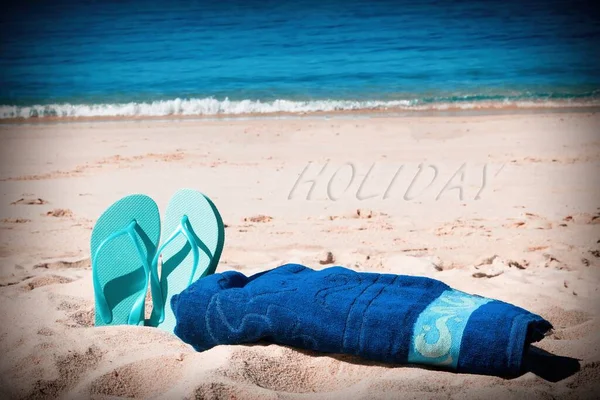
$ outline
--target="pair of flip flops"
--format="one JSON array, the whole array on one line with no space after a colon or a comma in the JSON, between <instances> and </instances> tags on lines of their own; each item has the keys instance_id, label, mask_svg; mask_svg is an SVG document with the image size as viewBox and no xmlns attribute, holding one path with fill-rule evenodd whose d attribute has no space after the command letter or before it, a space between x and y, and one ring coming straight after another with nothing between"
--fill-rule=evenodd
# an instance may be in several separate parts
<instances>
[{"instance_id":1,"label":"pair of flip flops","mask_svg":"<svg viewBox=\"0 0 600 400\"><path fill-rule=\"evenodd\" d=\"M173 195L166 210L162 232L163 240L161 244L161 222L158 207L150 197L139 194L127 196L116 202L105 211L98 220L91 235L91 258L96 311L95 326L116 325L142 325L155 326L172 333L176 322L171 306L171 296L180 293L194 281L215 272L222 251L224 240L224 225L220 215L212 201L201 193L190 189L182 189ZM149 320L145 320L145 302L149 284L151 289L153 309Z\"/></svg>"}]
</instances>

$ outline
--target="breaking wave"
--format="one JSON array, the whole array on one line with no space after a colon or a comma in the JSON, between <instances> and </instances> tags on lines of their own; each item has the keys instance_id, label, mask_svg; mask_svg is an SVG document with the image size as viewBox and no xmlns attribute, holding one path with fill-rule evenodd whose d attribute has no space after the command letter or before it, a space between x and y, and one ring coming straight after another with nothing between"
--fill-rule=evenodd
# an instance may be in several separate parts
<instances>
[{"instance_id":1,"label":"breaking wave","mask_svg":"<svg viewBox=\"0 0 600 400\"><path fill-rule=\"evenodd\" d=\"M518 98L504 98L480 96L460 96L443 98L411 100L394 100L384 101L368 100L362 101L340 100L315 100L309 101L277 100L271 101L249 100L233 101L228 99L220 100L213 98L160 100L149 102L112 103L102 104L73 104L69 103L25 106L9 105L0 105L0 119L63 118L126 117L136 118L140 117L256 115L284 113L289 114L318 113L353 111L381 111L474 110L520 108L542 108L587 107L600 105L600 99L596 96L580 98L559 98L555 99L541 98L522 99Z\"/></svg>"}]
</instances>

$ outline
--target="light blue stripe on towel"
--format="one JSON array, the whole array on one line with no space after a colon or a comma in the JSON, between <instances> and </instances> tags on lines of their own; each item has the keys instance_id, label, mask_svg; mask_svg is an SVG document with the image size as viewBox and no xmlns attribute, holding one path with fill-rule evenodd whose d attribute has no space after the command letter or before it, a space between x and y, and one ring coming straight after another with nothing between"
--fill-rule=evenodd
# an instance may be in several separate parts
<instances>
[{"instance_id":1,"label":"light blue stripe on towel","mask_svg":"<svg viewBox=\"0 0 600 400\"><path fill-rule=\"evenodd\" d=\"M455 369L457 365L462 337L469 318L473 312L483 305L491 301L490 299L472 295L456 290L446 290L425 309L419 316L414 326L412 339L408 357L408 362L450 367Z\"/></svg>"}]
</instances>

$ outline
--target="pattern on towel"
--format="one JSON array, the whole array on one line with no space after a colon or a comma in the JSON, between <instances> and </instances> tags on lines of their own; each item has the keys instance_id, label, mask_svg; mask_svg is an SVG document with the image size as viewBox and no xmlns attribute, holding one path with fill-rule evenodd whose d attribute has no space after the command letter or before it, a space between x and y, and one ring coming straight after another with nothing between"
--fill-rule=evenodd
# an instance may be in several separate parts
<instances>
[{"instance_id":1,"label":"pattern on towel","mask_svg":"<svg viewBox=\"0 0 600 400\"><path fill-rule=\"evenodd\" d=\"M253 300L262 295L260 293L251 298L242 289L232 289L226 292L219 292L213 295L208 305L205 317L205 324L207 332L215 344L226 342L231 339L241 342L254 342L263 338L281 335L289 337L292 341L297 340L307 348L318 348L318 343L311 335L303 334L298 317L293 310L274 304L267 304L265 312L245 312L241 319L234 316L227 317L227 310L233 305L245 305L248 310L252 310L255 302ZM287 291L296 291L292 289Z\"/></svg>"},{"instance_id":2,"label":"pattern on towel","mask_svg":"<svg viewBox=\"0 0 600 400\"><path fill-rule=\"evenodd\" d=\"M471 314L481 306L489 302L489 299L467 294L456 290L446 290L420 314L414 327L412 341L408 361L412 363L418 363L442 366L448 366L453 368L457 366L461 342L464 330Z\"/></svg>"},{"instance_id":3,"label":"pattern on towel","mask_svg":"<svg viewBox=\"0 0 600 400\"><path fill-rule=\"evenodd\" d=\"M349 273L346 271L337 273L328 275L324 277L324 287L316 292L314 297L318 304L326 308L329 308L327 301L329 296L342 292L351 290L363 284L363 282L360 275Z\"/></svg>"}]
</instances>

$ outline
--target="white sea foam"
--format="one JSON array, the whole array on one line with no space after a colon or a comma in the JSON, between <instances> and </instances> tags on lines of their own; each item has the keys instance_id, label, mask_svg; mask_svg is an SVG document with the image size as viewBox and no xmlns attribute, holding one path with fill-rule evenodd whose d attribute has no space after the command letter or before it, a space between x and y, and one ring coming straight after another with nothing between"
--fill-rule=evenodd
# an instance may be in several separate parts
<instances>
[{"instance_id":1,"label":"white sea foam","mask_svg":"<svg viewBox=\"0 0 600 400\"><path fill-rule=\"evenodd\" d=\"M231 101L227 99L221 101L213 98L202 99L180 99L135 103L95 104L59 104L24 106L0 105L0 119L31 118L44 118L48 117L63 118L94 117L145 117L191 116L241 115L285 113L301 113L370 110L408 110L447 110L460 109L465 110L514 108L547 108L593 106L600 105L599 100L573 101L509 101L441 102L423 103L417 100L369 101L327 100L302 101L280 100L269 102L254 100Z\"/></svg>"}]
</instances>

